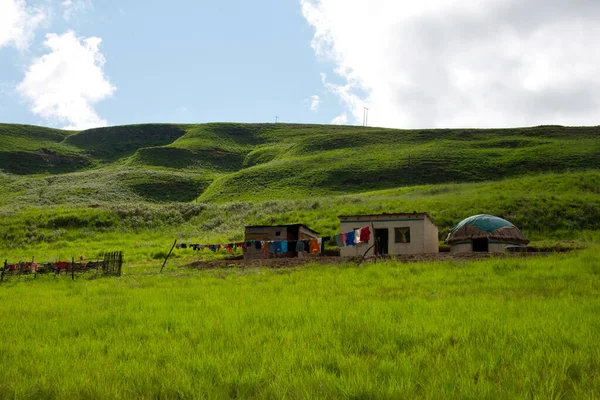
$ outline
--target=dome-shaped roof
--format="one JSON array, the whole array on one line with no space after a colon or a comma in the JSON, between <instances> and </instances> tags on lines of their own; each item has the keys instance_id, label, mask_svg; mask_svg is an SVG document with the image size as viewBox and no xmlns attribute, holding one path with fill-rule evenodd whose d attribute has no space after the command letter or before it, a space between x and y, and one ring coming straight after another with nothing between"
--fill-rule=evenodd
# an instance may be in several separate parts
<instances>
[{"instance_id":1,"label":"dome-shaped roof","mask_svg":"<svg viewBox=\"0 0 600 400\"><path fill-rule=\"evenodd\" d=\"M529 240L520 232L518 228L508 221L495 216L484 214L480 214L465 219L455 226L447 237L446 242L450 244L456 243L461 241L481 238L485 238L498 240L515 242L525 244L529 243Z\"/></svg>"}]
</instances>

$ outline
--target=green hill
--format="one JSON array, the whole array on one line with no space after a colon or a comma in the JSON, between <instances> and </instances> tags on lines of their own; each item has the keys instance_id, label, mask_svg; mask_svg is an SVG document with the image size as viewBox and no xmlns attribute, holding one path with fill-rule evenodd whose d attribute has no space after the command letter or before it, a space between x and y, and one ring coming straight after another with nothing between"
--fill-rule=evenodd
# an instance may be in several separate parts
<instances>
[{"instance_id":1,"label":"green hill","mask_svg":"<svg viewBox=\"0 0 600 400\"><path fill-rule=\"evenodd\" d=\"M336 215L385 212L428 211L440 228L440 239L460 220L475 213L489 213L511 220L536 242L561 239L598 242L600 214L600 127L573 128L553 126L513 129L478 130L470 129L412 130L293 124L213 124L191 125L155 124L103 128L77 132L18 125L0 125L0 248L12 255L16 251L50 257L57 248L76 254L101 252L105 248L123 248L140 259L152 259L163 252L164 238L229 241L242 239L244 224L304 223L325 234L333 234L340 228Z\"/></svg>"},{"instance_id":2,"label":"green hill","mask_svg":"<svg viewBox=\"0 0 600 400\"><path fill-rule=\"evenodd\" d=\"M189 201L199 195L199 201L214 202L333 195L435 183L488 181L537 173L588 170L600 166L600 127L573 128L556 126L510 129L476 130L472 129L408 130L338 126L287 124L212 124L195 125L153 124L101 128L78 132L70 132L30 126L0 125L0 169L6 173L22 175L49 174L59 176L52 185L70 191L79 190L78 195L85 195L85 181L110 181L113 188L123 190L118 199L158 201ZM27 180L29 185L38 186L42 177ZM90 200L102 200L93 190L88 193Z\"/></svg>"}]
</instances>

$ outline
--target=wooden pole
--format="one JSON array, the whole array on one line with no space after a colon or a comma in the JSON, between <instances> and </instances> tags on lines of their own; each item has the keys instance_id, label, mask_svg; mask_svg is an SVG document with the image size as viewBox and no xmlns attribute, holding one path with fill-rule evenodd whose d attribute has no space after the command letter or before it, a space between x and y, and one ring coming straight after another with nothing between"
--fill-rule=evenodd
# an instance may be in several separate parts
<instances>
[{"instance_id":1,"label":"wooden pole","mask_svg":"<svg viewBox=\"0 0 600 400\"><path fill-rule=\"evenodd\" d=\"M0 281L4 281L3 280L7 266L7 260L4 261L4 266L2 270Z\"/></svg>"},{"instance_id":2,"label":"wooden pole","mask_svg":"<svg viewBox=\"0 0 600 400\"><path fill-rule=\"evenodd\" d=\"M35 256L32 256L31 267L33 270L34 266L34 260ZM37 279L37 266L34 271L34 279Z\"/></svg>"},{"instance_id":3,"label":"wooden pole","mask_svg":"<svg viewBox=\"0 0 600 400\"><path fill-rule=\"evenodd\" d=\"M74 275L75 277L74 271L75 267L74 260L74 256L72 259L71 268L72 272L71 270L72 274L72 280L74 280Z\"/></svg>"},{"instance_id":4,"label":"wooden pole","mask_svg":"<svg viewBox=\"0 0 600 400\"><path fill-rule=\"evenodd\" d=\"M165 259L160 271L161 274L162 272L162 271L166 264L168 259L170 256L177 243L177 239L175 239L175 240L171 248L171 249Z\"/></svg>"}]
</instances>

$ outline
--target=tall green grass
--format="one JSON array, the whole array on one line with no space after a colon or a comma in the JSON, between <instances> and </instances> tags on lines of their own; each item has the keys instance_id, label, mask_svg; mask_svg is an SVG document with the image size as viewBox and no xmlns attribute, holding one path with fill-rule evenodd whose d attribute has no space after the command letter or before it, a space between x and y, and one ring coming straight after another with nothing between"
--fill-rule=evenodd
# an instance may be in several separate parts
<instances>
[{"instance_id":1,"label":"tall green grass","mask_svg":"<svg viewBox=\"0 0 600 400\"><path fill-rule=\"evenodd\" d=\"M581 252L537 258L495 259L476 262L447 262L408 264L389 262L365 265L317 265L285 270L245 269L205 271L168 270L166 274L147 273L127 274L121 278L94 280L46 277L13 279L0 286L0 369L0 397L35 398L286 398L594 398L600 395L600 347L596 346L600 327L597 317L600 307L598 247Z\"/></svg>"}]
</instances>

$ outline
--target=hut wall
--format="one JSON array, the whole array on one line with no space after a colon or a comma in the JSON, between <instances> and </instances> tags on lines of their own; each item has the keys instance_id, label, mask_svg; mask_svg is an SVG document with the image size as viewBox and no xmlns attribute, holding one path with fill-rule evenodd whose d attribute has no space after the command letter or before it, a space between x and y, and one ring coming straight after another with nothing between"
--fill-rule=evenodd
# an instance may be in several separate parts
<instances>
[{"instance_id":1,"label":"hut wall","mask_svg":"<svg viewBox=\"0 0 600 400\"><path fill-rule=\"evenodd\" d=\"M495 242L491 240L488 245L488 253L503 253L506 251L506 247L511 246L517 246L526 247L525 245L517 243L501 242ZM472 242L470 241L467 243L462 242L460 243L451 245L451 253L468 253L472 252Z\"/></svg>"},{"instance_id":2,"label":"hut wall","mask_svg":"<svg viewBox=\"0 0 600 400\"><path fill-rule=\"evenodd\" d=\"M500 242L498 242L490 241L489 246L489 252L492 253L503 253L505 252L507 247L512 246L526 247L526 245L518 243Z\"/></svg>"},{"instance_id":3,"label":"hut wall","mask_svg":"<svg viewBox=\"0 0 600 400\"><path fill-rule=\"evenodd\" d=\"M472 245L470 241L467 243L463 243L455 244L451 245L451 253L461 253L472 252Z\"/></svg>"}]
</instances>

